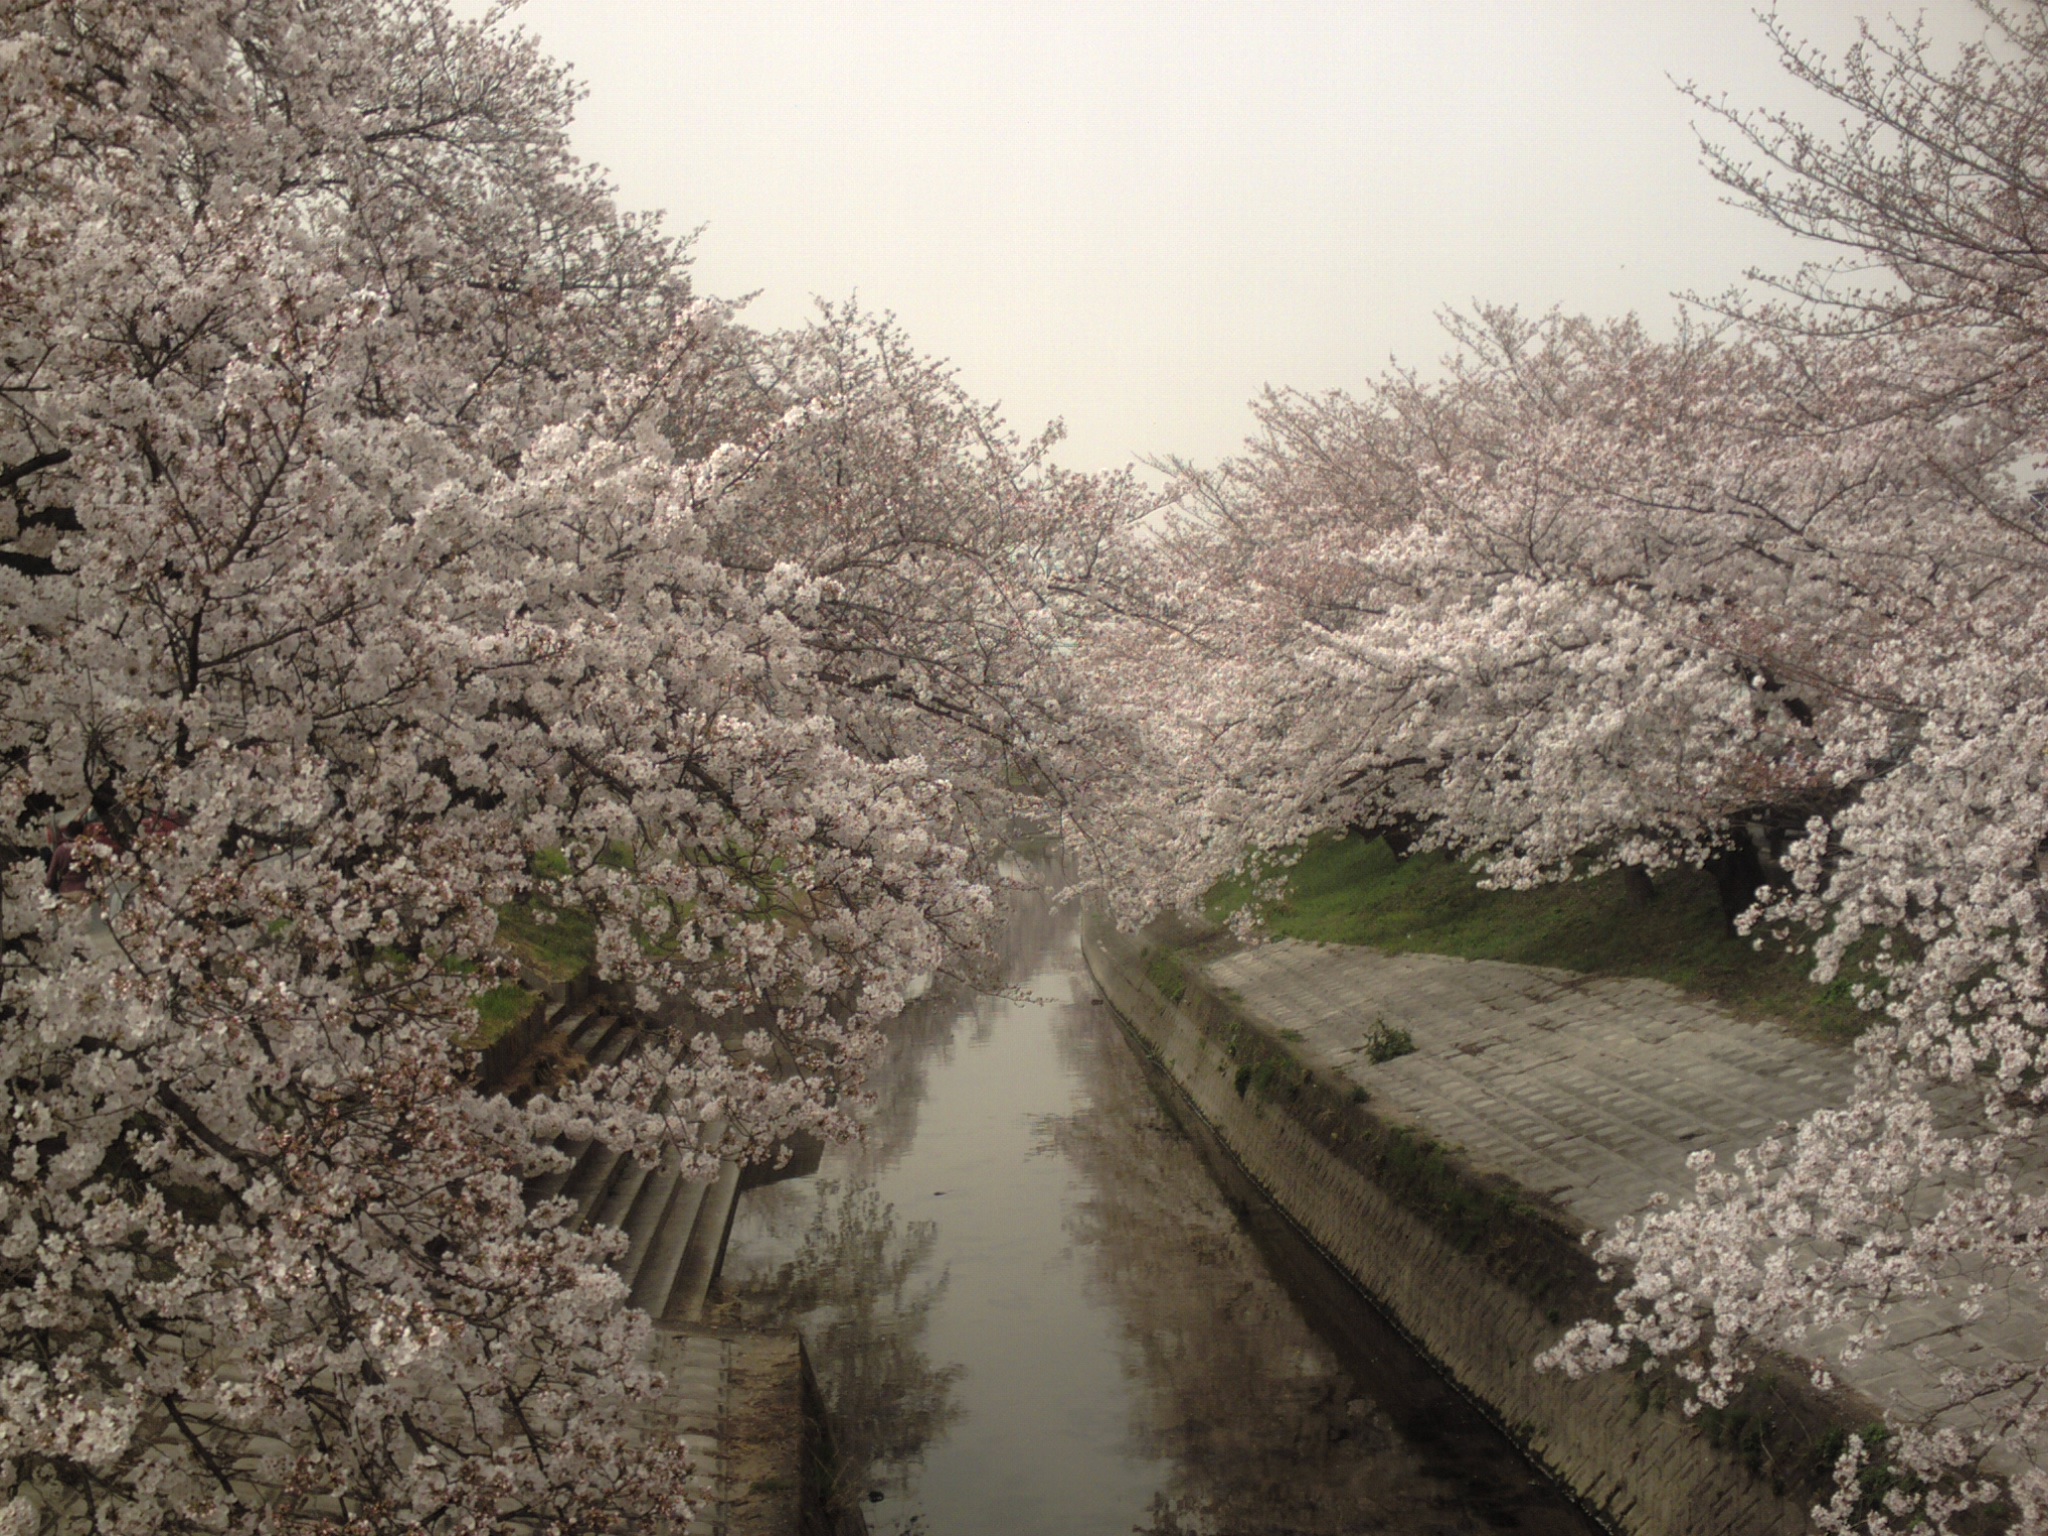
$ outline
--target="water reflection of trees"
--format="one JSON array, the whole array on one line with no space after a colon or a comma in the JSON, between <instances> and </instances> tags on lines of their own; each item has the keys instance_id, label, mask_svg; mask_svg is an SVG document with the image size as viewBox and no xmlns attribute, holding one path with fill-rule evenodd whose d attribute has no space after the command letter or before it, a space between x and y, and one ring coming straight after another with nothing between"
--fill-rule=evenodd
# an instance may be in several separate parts
<instances>
[{"instance_id":1,"label":"water reflection of trees","mask_svg":"<svg viewBox=\"0 0 2048 1536\"><path fill-rule=\"evenodd\" d=\"M1019 866L1037 885L1019 884L1003 892L1005 917L985 953L956 957L951 972L938 978L931 993L913 1004L887 1027L888 1044L869 1076L867 1087L872 1099L859 1145L839 1150L835 1160L865 1176L879 1175L902 1158L915 1140L931 1070L950 1061L962 1027L970 1044L986 1044L1002 1012L1001 1001L1014 996L1021 979L1037 973L1056 944L1072 937L1065 911L1050 904L1045 888L1057 874L1050 866Z\"/></svg>"},{"instance_id":2,"label":"water reflection of trees","mask_svg":"<svg viewBox=\"0 0 2048 1536\"><path fill-rule=\"evenodd\" d=\"M1086 1083L1088 1102L1076 1113L1047 1122L1046 1141L1080 1173L1086 1193L1069 1211L1068 1228L1121 1319L1126 1368L1139 1391L1132 1427L1134 1450L1170 1461L1176 1470L1138 1530L1145 1536L1326 1536L1376 1530L1439 1536L1485 1528L1461 1469L1402 1439L1368 1389L1354 1382L1276 1283L1172 1117L1163 1110L1103 1009L1076 1008L1055 1028L1063 1056Z\"/></svg>"},{"instance_id":3,"label":"water reflection of trees","mask_svg":"<svg viewBox=\"0 0 2048 1536\"><path fill-rule=\"evenodd\" d=\"M954 1397L962 1367L934 1364L923 1346L932 1311L948 1284L946 1271L931 1272L937 1232L931 1221L904 1222L870 1182L823 1179L812 1186L815 1207L797 1252L770 1275L757 1276L748 1284L748 1310L801 1328L831 1415L842 1493L856 1499L872 1488L901 1490L925 1452L960 1416Z\"/></svg>"},{"instance_id":4,"label":"water reflection of trees","mask_svg":"<svg viewBox=\"0 0 2048 1536\"><path fill-rule=\"evenodd\" d=\"M933 994L916 1002L888 1027L888 1044L870 1073L867 1088L874 1102L865 1115L861 1143L838 1150L833 1160L853 1166L863 1176L880 1173L901 1159L915 1140L931 1070L951 1058L961 1014L953 983L943 980Z\"/></svg>"}]
</instances>

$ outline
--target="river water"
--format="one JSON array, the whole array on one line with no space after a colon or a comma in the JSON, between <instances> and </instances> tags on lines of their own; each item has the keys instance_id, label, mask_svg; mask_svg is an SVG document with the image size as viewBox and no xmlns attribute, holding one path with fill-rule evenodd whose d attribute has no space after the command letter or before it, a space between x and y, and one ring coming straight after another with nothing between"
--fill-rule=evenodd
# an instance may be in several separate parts
<instances>
[{"instance_id":1,"label":"river water","mask_svg":"<svg viewBox=\"0 0 2048 1536\"><path fill-rule=\"evenodd\" d=\"M720 1281L731 1321L802 1326L834 1417L846 1495L858 1499L875 1536L1277 1536L1281 1533L1518 1531L1588 1536L1595 1528L1548 1484L1258 1198L1130 1045L1086 975L1073 912L1018 894L1000 946L1001 991L937 994L912 1007L871 1084L878 1101L864 1143L828 1151L818 1172L749 1190L740 1199Z\"/></svg>"}]
</instances>

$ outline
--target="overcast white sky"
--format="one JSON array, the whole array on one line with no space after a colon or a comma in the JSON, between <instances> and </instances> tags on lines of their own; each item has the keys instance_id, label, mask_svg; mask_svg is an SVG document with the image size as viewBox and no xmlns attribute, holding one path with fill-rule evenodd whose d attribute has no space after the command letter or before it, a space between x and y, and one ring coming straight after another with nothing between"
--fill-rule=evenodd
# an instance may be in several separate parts
<instances>
[{"instance_id":1,"label":"overcast white sky","mask_svg":"<svg viewBox=\"0 0 2048 1536\"><path fill-rule=\"evenodd\" d=\"M954 361L967 385L1028 433L1058 415L1070 429L1060 457L1077 468L1114 467L1141 453L1211 461L1233 451L1252 425L1245 404L1265 384L1352 388L1397 359L1427 365L1444 350L1435 311L1480 299L1667 318L1677 290L1721 291L1748 266L1789 267L1797 250L1754 217L1727 208L1698 162L1693 108L1669 81L1689 78L1746 104L1794 106L1798 98L1743 0L831 0L530 0L517 17L588 84L578 148L613 174L628 205L666 209L672 229L696 228L699 290L724 296L759 291L748 313L758 325L797 321L815 294L896 312L923 349ZM1798 31L1834 48L1880 0L1786 0L1780 12ZM1976 35L1968 0L1933 0L1924 11L1938 36Z\"/></svg>"}]
</instances>

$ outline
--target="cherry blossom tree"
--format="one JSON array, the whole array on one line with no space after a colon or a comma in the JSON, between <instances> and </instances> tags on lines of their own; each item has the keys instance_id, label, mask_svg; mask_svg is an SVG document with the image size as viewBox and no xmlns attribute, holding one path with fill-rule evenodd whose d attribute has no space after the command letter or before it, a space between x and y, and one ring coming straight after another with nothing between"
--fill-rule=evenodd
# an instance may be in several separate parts
<instances>
[{"instance_id":1,"label":"cherry blossom tree","mask_svg":"<svg viewBox=\"0 0 2048 1536\"><path fill-rule=\"evenodd\" d=\"M1667 341L1635 325L1482 311L1452 321L1457 351L1438 379L1395 374L1355 397L1268 396L1244 457L1186 481L1186 512L1147 551L1159 611L1129 625L1098 683L1113 708L1119 671L1175 713L1146 727L1149 773L1118 791L1129 851L1111 872L1132 911L1195 894L1219 873L1324 828L1388 828L1472 858L1488 879L1523 886L1609 868L1756 860L1734 904L1759 938L1810 946L1820 980L1854 965L1873 1007L1855 1094L1719 1169L1703 1159L1695 1191L1608 1234L1602 1253L1622 1274L1619 1320L1576 1327L1550 1360L1572 1370L1640 1363L1678 1372L1701 1402L1726 1404L1765 1345L1834 1363L1881 1344L1900 1307L1933 1307L1962 1322L2009 1297L2038 1309L2048 1261L2038 1125L2048 1013L2044 991L2043 602L2039 291L2048 10L1987 6L1988 39L1945 65L1917 29L1873 30L1837 65L1772 26L1792 75L1851 114L1834 137L1782 115L1725 117L1749 152L1711 150L1714 173L1763 214L1848 254L1788 278L1761 302L1703 306ZM2014 1531L2048 1529L2041 1415L2048 1351L2038 1349L1947 1380L1951 1412L1896 1417L1885 1453L1898 1476L1874 1499L1853 1447L1826 1527L1947 1530L1989 1501Z\"/></svg>"},{"instance_id":2,"label":"cherry blossom tree","mask_svg":"<svg viewBox=\"0 0 2048 1536\"><path fill-rule=\"evenodd\" d=\"M1162 544L1184 624L1160 645L1215 680L1214 655L1248 658L1240 689L1205 687L1221 720L1204 778L1229 785L1239 837L1188 871L1192 890L1249 845L1272 847L1314 825L1407 826L1485 858L1502 879L1545 879L1616 861L1654 867L1709 854L1731 824L1763 818L1797 831L1810 811L1835 802L1879 743L1862 722L1863 663L1875 638L1940 621L1939 567L1952 551L1921 528L1960 475L1989 476L1988 447L1919 423L1852 440L1805 426L1888 388L1878 359L1837 357L1823 376L1814 361L1709 330L1652 343L1639 327L1486 311L1459 327L1463 350L1439 383L1390 378L1364 399L1273 396L1261 410L1266 436L1253 455L1195 483L1197 511Z\"/></svg>"},{"instance_id":3,"label":"cherry blossom tree","mask_svg":"<svg viewBox=\"0 0 2048 1536\"><path fill-rule=\"evenodd\" d=\"M642 1442L634 1413L656 1387L603 1238L569 1231L562 1201L528 1212L521 1191L565 1131L709 1170L804 1130L843 1133L866 1059L913 979L976 943L987 915L988 818L1063 729L1062 586L1130 513L1129 486L1061 477L885 325L835 311L808 332L765 338L690 290L684 246L628 214L565 146L573 85L502 21L458 22L435 0L10 1L0 41L0 1083L8 1177L0 1187L0 1522L8 1530L609 1529L686 1513L681 1448ZM520 1105L478 1091L468 1069L473 997L501 974L496 910L522 896L592 911L603 973L738 1022Z\"/></svg>"},{"instance_id":4,"label":"cherry blossom tree","mask_svg":"<svg viewBox=\"0 0 2048 1536\"><path fill-rule=\"evenodd\" d=\"M1059 470L1048 457L1061 436L1057 423L1032 442L1019 441L994 411L970 399L945 367L918 355L892 319L824 305L812 326L764 339L748 353L751 384L777 410L773 432L756 439L759 463L707 524L720 562L759 591L784 586L775 573L794 565L810 582L802 611L783 603L818 654L838 729L866 755L887 759L915 756L940 762L979 826L1001 828L1017 817L1042 818L1087 752L1094 728L1070 657L1105 601L1130 584L1125 536L1154 502L1128 475L1079 475Z\"/></svg>"}]
</instances>

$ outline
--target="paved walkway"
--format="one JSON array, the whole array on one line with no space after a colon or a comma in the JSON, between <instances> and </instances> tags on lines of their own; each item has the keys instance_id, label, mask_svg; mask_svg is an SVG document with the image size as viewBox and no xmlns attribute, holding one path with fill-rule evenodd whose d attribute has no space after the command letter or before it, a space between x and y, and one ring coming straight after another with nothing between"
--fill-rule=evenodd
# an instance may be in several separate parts
<instances>
[{"instance_id":1,"label":"paved walkway","mask_svg":"<svg viewBox=\"0 0 2048 1536\"><path fill-rule=\"evenodd\" d=\"M797 1536L801 1523L803 1425L798 1344L795 1335L680 1333L657 1329L652 1342L652 1362L668 1377L668 1391L640 1414L641 1429L668 1444L679 1438L689 1449L699 1510L689 1529L693 1536Z\"/></svg>"},{"instance_id":2,"label":"paved walkway","mask_svg":"<svg viewBox=\"0 0 2048 1536\"><path fill-rule=\"evenodd\" d=\"M1651 1194L1690 1192L1689 1154L1708 1147L1724 1158L1817 1107L1846 1100L1852 1076L1847 1052L1801 1041L1776 1026L1746 1022L1662 983L1424 954L1390 955L1364 948L1283 940L1230 954L1205 967L1212 982L1280 1036L1318 1073L1339 1075L1368 1089L1374 1110L1460 1148L1471 1163L1550 1197L1590 1229L1640 1211ZM2048 1314L2038 1306L2006 1305L1965 1328L1933 1307L1896 1317L1889 1343L1837 1372L1882 1406L1918 1417L1943 1403L1942 1370L2040 1356ZM1410 1033L1415 1052L1375 1065L1366 1053L1367 1035L1381 1022ZM1799 1353L1829 1352L1825 1337L1805 1342Z\"/></svg>"}]
</instances>

